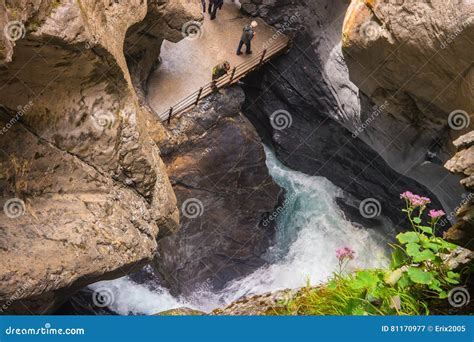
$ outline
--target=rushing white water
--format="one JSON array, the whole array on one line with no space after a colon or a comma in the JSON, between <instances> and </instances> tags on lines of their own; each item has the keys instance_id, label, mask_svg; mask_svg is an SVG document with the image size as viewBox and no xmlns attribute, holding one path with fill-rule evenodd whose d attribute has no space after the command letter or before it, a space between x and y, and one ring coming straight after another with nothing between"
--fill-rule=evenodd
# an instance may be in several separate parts
<instances>
[{"instance_id":1,"label":"rushing white water","mask_svg":"<svg viewBox=\"0 0 474 342\"><path fill-rule=\"evenodd\" d=\"M270 173L276 182L287 191L287 199L280 209L276 210L277 233L274 246L269 249L264 258L268 261L268 265L241 279L234 280L223 290L216 293L202 285L190 298L173 298L167 290L153 291L126 278L94 284L93 288L106 287L113 289L114 299L109 307L120 314L135 313L150 314L174 308L186 306L206 311L223 306L243 296L288 288L296 288L306 285L309 281L313 286L324 281L337 269L337 261L334 250L347 245L356 251L356 258L350 264L351 269L383 266L386 262L385 253L386 243L381 235L372 230L361 229L347 221L335 202L335 198L342 195L341 190L323 177L313 177L288 169L279 162L270 149L266 148L267 162Z\"/></svg>"},{"instance_id":2,"label":"rushing white water","mask_svg":"<svg viewBox=\"0 0 474 342\"><path fill-rule=\"evenodd\" d=\"M89 286L95 292L94 304L97 305L97 297L100 296L99 306L106 304L113 311L121 315L136 314L144 314L148 315L155 314L161 311L182 307L194 307L190 303L177 299L171 295L167 289L163 288L153 291L143 285L136 284L127 277L123 277L115 280L98 282Z\"/></svg>"}]
</instances>

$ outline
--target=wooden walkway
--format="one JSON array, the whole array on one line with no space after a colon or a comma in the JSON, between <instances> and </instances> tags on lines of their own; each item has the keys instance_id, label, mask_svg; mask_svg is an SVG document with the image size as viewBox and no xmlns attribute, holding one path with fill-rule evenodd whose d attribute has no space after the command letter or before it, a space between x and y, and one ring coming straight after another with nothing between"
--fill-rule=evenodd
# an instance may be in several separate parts
<instances>
[{"instance_id":1,"label":"wooden walkway","mask_svg":"<svg viewBox=\"0 0 474 342\"><path fill-rule=\"evenodd\" d=\"M221 89L238 82L242 78L263 65L268 61L286 50L290 44L289 38L280 34L276 41L271 44L268 48L254 55L249 59L229 71L228 74L220 78L216 82L217 89ZM172 117L187 111L193 108L202 100L214 92L212 85L213 81L208 83L167 110L159 115L161 120L166 121L168 125Z\"/></svg>"}]
</instances>

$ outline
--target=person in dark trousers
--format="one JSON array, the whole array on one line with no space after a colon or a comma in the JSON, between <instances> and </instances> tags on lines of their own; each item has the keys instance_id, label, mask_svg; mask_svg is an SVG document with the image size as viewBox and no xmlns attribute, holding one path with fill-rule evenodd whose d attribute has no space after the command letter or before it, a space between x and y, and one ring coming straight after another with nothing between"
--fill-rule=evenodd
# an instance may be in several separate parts
<instances>
[{"instance_id":1,"label":"person in dark trousers","mask_svg":"<svg viewBox=\"0 0 474 342\"><path fill-rule=\"evenodd\" d=\"M217 9L222 9L224 2L224 0L209 0L209 6L208 11L210 15L210 19L212 20L216 19Z\"/></svg>"},{"instance_id":2,"label":"person in dark trousers","mask_svg":"<svg viewBox=\"0 0 474 342\"><path fill-rule=\"evenodd\" d=\"M243 32L241 38L237 51L237 55L241 55L242 54L241 50L244 44L246 45L246 54L250 54L252 53L251 46L251 42L254 37L256 33L255 30L258 25L257 21L252 21L251 25L247 25L243 28Z\"/></svg>"},{"instance_id":3,"label":"person in dark trousers","mask_svg":"<svg viewBox=\"0 0 474 342\"><path fill-rule=\"evenodd\" d=\"M203 13L207 12L206 11L206 0L201 0L203 9Z\"/></svg>"}]
</instances>

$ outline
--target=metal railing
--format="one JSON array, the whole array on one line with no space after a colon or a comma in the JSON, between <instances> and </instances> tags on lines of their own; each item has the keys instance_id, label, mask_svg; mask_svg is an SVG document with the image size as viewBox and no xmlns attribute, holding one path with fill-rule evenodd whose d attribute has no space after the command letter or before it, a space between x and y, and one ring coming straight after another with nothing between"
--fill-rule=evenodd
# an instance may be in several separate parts
<instances>
[{"instance_id":1,"label":"metal railing","mask_svg":"<svg viewBox=\"0 0 474 342\"><path fill-rule=\"evenodd\" d=\"M289 46L290 40L285 36L281 36L278 40L266 49L263 50L246 61L233 68L225 75L214 82L210 82L188 96L164 112L159 115L161 120L165 121L169 124L172 117L195 107L201 100L215 92L218 89L226 87L235 83L252 71L260 67L269 60L283 51Z\"/></svg>"}]
</instances>

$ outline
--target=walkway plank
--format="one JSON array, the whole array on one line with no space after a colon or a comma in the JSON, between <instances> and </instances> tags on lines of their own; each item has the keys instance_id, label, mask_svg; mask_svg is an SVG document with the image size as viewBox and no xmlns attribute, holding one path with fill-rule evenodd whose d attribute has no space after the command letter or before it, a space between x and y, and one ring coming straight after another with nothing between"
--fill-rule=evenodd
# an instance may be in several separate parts
<instances>
[{"instance_id":1,"label":"walkway plank","mask_svg":"<svg viewBox=\"0 0 474 342\"><path fill-rule=\"evenodd\" d=\"M251 72L257 69L276 56L282 53L288 48L290 41L288 37L281 34L278 39L266 49L263 50L249 59L235 67L231 72L217 80L216 85L218 89L221 89L236 83ZM162 121L167 121L168 123L173 116L178 115L193 108L201 101L214 92L212 88L212 82L210 82L205 85L177 103L166 111L158 115Z\"/></svg>"}]
</instances>

